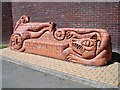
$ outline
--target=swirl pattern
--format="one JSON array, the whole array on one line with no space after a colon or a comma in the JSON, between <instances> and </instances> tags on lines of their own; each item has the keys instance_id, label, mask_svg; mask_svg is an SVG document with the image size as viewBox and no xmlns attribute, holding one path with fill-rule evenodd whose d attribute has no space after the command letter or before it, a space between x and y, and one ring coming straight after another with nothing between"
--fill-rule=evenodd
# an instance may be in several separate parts
<instances>
[{"instance_id":1,"label":"swirl pattern","mask_svg":"<svg viewBox=\"0 0 120 90\"><path fill-rule=\"evenodd\" d=\"M63 40L64 40L66 34L65 30L61 29L56 29L58 30L54 31L53 35L55 39L60 41Z\"/></svg>"},{"instance_id":2,"label":"swirl pattern","mask_svg":"<svg viewBox=\"0 0 120 90\"><path fill-rule=\"evenodd\" d=\"M23 41L21 35L17 33L14 34L13 33L10 39L10 46L12 49L19 50L21 49L23 45Z\"/></svg>"}]
</instances>

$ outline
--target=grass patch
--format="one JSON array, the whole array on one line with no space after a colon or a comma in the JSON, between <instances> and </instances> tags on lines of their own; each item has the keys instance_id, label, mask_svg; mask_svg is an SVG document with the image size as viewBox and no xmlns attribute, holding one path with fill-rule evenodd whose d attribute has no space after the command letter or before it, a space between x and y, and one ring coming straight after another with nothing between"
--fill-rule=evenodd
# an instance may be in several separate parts
<instances>
[{"instance_id":1,"label":"grass patch","mask_svg":"<svg viewBox=\"0 0 120 90\"><path fill-rule=\"evenodd\" d=\"M7 48L9 46L7 45L0 45L0 49Z\"/></svg>"}]
</instances>

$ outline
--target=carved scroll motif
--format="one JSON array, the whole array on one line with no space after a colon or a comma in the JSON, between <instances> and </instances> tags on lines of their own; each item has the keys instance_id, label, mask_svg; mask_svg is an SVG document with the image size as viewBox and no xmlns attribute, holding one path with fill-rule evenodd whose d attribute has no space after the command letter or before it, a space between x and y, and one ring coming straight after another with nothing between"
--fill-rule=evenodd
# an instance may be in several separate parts
<instances>
[{"instance_id":1,"label":"carved scroll motif","mask_svg":"<svg viewBox=\"0 0 120 90\"><path fill-rule=\"evenodd\" d=\"M11 34L10 44L10 48L17 51L25 51L27 46L26 46L25 42L29 42L31 39L35 39L39 42L43 42L43 41L43 40L40 41L39 39L46 34L47 30L49 32L49 36L46 37L54 37L49 39L47 46L49 45L49 40L50 42L51 40L50 45L63 48L64 49L59 49L57 50L62 50L60 53L61 56L60 57L58 53L58 59L62 59L82 64L92 65L97 66L106 65L111 58L112 54L111 39L109 34L106 30L102 29L94 29L76 28L57 28L55 23L51 22L45 23L34 23L26 21L26 22L21 24L17 24L12 35ZM60 43L64 46L59 46L61 44L55 44L56 43ZM54 57L54 55L50 56L48 53L48 56L53 57ZM23 20L20 19L18 22ZM53 54L55 54L56 55L54 51ZM48 42L46 41L44 41L44 42ZM51 47L50 49L52 50ZM46 53L45 55L47 56ZM20 18L22 18L23 16ZM26 20L28 20L27 18ZM43 39L45 40L45 38ZM59 45L57 46L55 45ZM45 49L47 49L46 47ZM39 53L38 51L37 53Z\"/></svg>"}]
</instances>

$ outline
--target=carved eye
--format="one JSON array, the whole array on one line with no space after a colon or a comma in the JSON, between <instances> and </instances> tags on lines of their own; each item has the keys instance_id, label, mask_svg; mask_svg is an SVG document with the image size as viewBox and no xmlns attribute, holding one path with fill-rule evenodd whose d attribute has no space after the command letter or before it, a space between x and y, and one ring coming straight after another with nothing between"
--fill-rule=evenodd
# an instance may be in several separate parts
<instances>
[{"instance_id":1,"label":"carved eye","mask_svg":"<svg viewBox=\"0 0 120 90\"><path fill-rule=\"evenodd\" d=\"M85 46L90 47L94 45L94 42L93 42L89 40L84 40L81 44Z\"/></svg>"},{"instance_id":2,"label":"carved eye","mask_svg":"<svg viewBox=\"0 0 120 90\"><path fill-rule=\"evenodd\" d=\"M90 39L97 39L97 35L95 33L93 36L92 35Z\"/></svg>"}]
</instances>

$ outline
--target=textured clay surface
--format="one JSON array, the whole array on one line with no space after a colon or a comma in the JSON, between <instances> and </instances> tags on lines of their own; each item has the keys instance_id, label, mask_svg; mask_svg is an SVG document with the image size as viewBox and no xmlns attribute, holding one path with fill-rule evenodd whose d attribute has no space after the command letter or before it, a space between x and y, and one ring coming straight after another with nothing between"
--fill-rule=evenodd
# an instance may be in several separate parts
<instances>
[{"instance_id":1,"label":"textured clay surface","mask_svg":"<svg viewBox=\"0 0 120 90\"><path fill-rule=\"evenodd\" d=\"M111 58L112 54L111 39L109 34L106 30L102 29L98 29L80 28L57 28L55 23L51 22L44 23L34 22L29 22L31 17L23 15L20 18L17 22L10 40L10 48L13 50L30 53L47 56L60 59L74 62L82 64L92 65L97 66L106 65L107 63Z\"/></svg>"}]
</instances>

